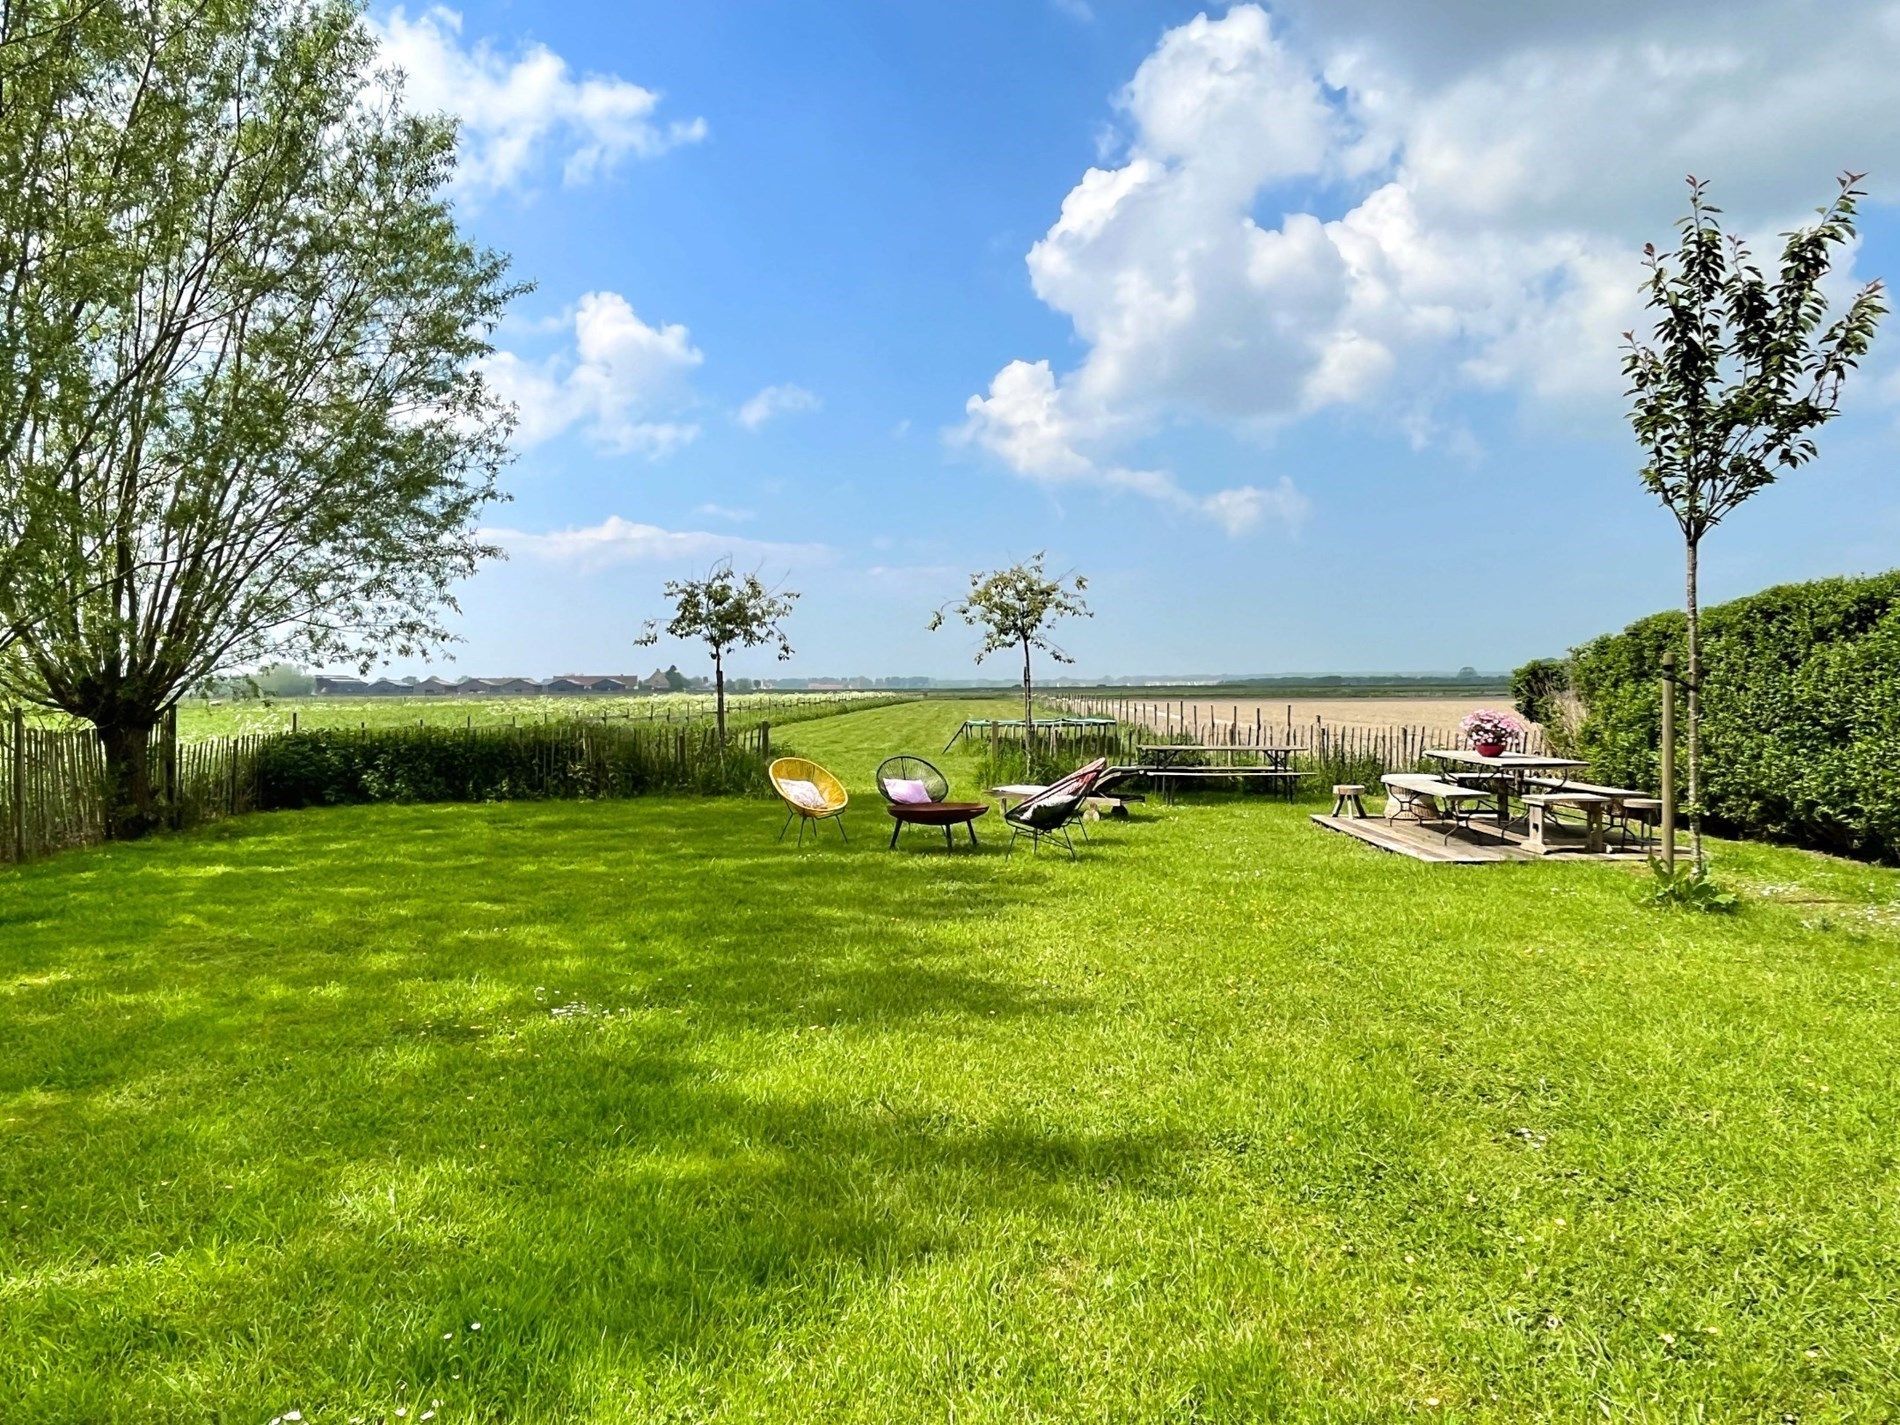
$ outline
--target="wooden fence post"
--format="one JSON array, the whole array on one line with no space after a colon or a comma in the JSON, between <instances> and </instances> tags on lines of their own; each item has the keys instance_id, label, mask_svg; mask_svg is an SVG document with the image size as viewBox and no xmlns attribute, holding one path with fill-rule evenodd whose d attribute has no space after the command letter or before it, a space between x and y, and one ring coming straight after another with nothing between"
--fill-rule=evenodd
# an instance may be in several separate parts
<instances>
[{"instance_id":1,"label":"wooden fence post","mask_svg":"<svg viewBox=\"0 0 1900 1425\"><path fill-rule=\"evenodd\" d=\"M23 709L14 708L11 721L11 789L10 806L12 827L13 857L16 863L26 860L24 804L25 800L25 727Z\"/></svg>"},{"instance_id":2,"label":"wooden fence post","mask_svg":"<svg viewBox=\"0 0 1900 1425\"><path fill-rule=\"evenodd\" d=\"M1666 873L1673 876L1675 868L1675 833L1676 811L1675 766L1675 701L1676 661L1673 653L1665 653L1662 658L1661 688L1662 708L1660 759L1661 800L1660 827L1662 860Z\"/></svg>"},{"instance_id":3,"label":"wooden fence post","mask_svg":"<svg viewBox=\"0 0 1900 1425\"><path fill-rule=\"evenodd\" d=\"M177 734L177 709L175 704L167 710L162 727L161 761L164 771L167 800L167 816L171 829L177 831L182 825L182 807L179 792Z\"/></svg>"}]
</instances>

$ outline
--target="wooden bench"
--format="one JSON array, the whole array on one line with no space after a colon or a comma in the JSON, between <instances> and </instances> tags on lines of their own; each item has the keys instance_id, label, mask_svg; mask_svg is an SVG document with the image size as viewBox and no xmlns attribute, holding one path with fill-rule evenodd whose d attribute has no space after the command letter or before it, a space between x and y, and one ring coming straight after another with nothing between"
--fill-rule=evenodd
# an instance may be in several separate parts
<instances>
[{"instance_id":1,"label":"wooden bench","mask_svg":"<svg viewBox=\"0 0 1900 1425\"><path fill-rule=\"evenodd\" d=\"M1605 798L1609 822L1618 828L1622 845L1629 845L1631 822L1640 822L1645 826L1640 838L1646 845L1649 839L1649 825L1660 820L1662 798L1638 790L1542 777L1526 778L1527 784L1540 786L1554 792L1576 792L1596 795Z\"/></svg>"},{"instance_id":2,"label":"wooden bench","mask_svg":"<svg viewBox=\"0 0 1900 1425\"><path fill-rule=\"evenodd\" d=\"M1485 788L1462 785L1430 774L1385 774L1381 779L1388 795L1384 816L1387 821L1410 819L1422 826L1428 819L1450 821L1450 829L1445 833L1447 841L1456 830L1468 830L1475 804L1491 800L1492 793ZM1429 806L1434 814L1430 819L1422 813L1421 806Z\"/></svg>"},{"instance_id":3,"label":"wooden bench","mask_svg":"<svg viewBox=\"0 0 1900 1425\"><path fill-rule=\"evenodd\" d=\"M1526 848L1536 855L1550 854L1551 848L1546 839L1547 816L1556 807L1571 807L1581 809L1586 816L1585 852L1591 854L1601 854L1604 850L1604 813L1611 800L1599 793L1567 789L1527 795L1522 800L1528 811L1529 837Z\"/></svg>"},{"instance_id":4,"label":"wooden bench","mask_svg":"<svg viewBox=\"0 0 1900 1425\"><path fill-rule=\"evenodd\" d=\"M1174 767L1150 767L1142 769L1142 775L1162 782L1166 799L1172 803L1175 782L1190 782L1217 779L1242 779L1282 783L1290 792L1303 773L1293 770L1260 766L1178 766Z\"/></svg>"}]
</instances>

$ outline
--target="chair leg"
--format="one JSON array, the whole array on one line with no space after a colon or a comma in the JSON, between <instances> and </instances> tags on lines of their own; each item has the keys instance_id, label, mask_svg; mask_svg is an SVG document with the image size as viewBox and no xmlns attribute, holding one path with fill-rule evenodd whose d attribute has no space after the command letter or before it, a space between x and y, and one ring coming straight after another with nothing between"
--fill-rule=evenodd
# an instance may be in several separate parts
<instances>
[{"instance_id":1,"label":"chair leg","mask_svg":"<svg viewBox=\"0 0 1900 1425\"><path fill-rule=\"evenodd\" d=\"M1073 840L1066 827L1061 830L1062 838L1072 861L1077 859L1077 855Z\"/></svg>"},{"instance_id":2,"label":"chair leg","mask_svg":"<svg viewBox=\"0 0 1900 1425\"><path fill-rule=\"evenodd\" d=\"M782 824L780 833L778 834L777 841L782 843L784 831L790 828L792 821L796 815L796 811L788 811L786 821Z\"/></svg>"},{"instance_id":3,"label":"chair leg","mask_svg":"<svg viewBox=\"0 0 1900 1425\"><path fill-rule=\"evenodd\" d=\"M970 844L974 846L978 845L978 839L974 829L974 819L964 823L968 833Z\"/></svg>"},{"instance_id":4,"label":"chair leg","mask_svg":"<svg viewBox=\"0 0 1900 1425\"><path fill-rule=\"evenodd\" d=\"M945 837L947 849L953 849L954 846L951 826L947 824L942 827Z\"/></svg>"},{"instance_id":5,"label":"chair leg","mask_svg":"<svg viewBox=\"0 0 1900 1425\"><path fill-rule=\"evenodd\" d=\"M848 837L846 834L841 812L832 818L840 832L841 840L848 844Z\"/></svg>"},{"instance_id":6,"label":"chair leg","mask_svg":"<svg viewBox=\"0 0 1900 1425\"><path fill-rule=\"evenodd\" d=\"M899 835L903 826L903 822L893 817L893 828L889 845L890 849L894 849L898 846Z\"/></svg>"}]
</instances>

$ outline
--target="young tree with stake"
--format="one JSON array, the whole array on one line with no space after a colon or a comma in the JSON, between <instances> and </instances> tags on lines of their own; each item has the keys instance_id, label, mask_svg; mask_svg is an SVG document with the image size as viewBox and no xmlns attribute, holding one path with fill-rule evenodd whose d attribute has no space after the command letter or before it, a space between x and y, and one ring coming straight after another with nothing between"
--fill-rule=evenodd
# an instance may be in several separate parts
<instances>
[{"instance_id":1,"label":"young tree with stake","mask_svg":"<svg viewBox=\"0 0 1900 1425\"><path fill-rule=\"evenodd\" d=\"M1815 223L1785 235L1778 268L1766 276L1741 239L1724 234L1701 181L1689 178L1690 213L1679 223L1680 245L1670 254L1646 245L1648 305L1659 314L1650 341L1625 332L1632 426L1648 457L1640 478L1676 518L1684 538L1687 632L1685 673L1687 806L1696 874L1705 871L1701 829L1700 682L1698 563L1701 543L1710 530L1757 491L1816 456L1813 432L1835 416L1845 376L1868 349L1885 306L1883 284L1869 281L1832 322L1823 288L1837 252L1852 244L1862 175L1848 173Z\"/></svg>"},{"instance_id":2,"label":"young tree with stake","mask_svg":"<svg viewBox=\"0 0 1900 1425\"><path fill-rule=\"evenodd\" d=\"M1033 728L1032 650L1041 649L1058 663L1073 663L1073 659L1049 639L1049 631L1059 618L1094 616L1080 596L1087 589L1086 579L1080 575L1046 576L1043 556L1040 552L1027 561L1002 570L971 574L969 591L964 598L936 611L928 627L933 631L941 628L951 613L981 632L984 640L975 658L978 663L993 652L1021 649L1026 746Z\"/></svg>"},{"instance_id":3,"label":"young tree with stake","mask_svg":"<svg viewBox=\"0 0 1900 1425\"><path fill-rule=\"evenodd\" d=\"M418 654L443 639L452 586L490 552L475 530L505 457L511 413L491 396L478 372L487 337L512 295L503 259L466 242L445 196L456 156L452 121L405 112L395 78L378 73L379 47L352 0L0 0L0 494L11 550L0 602L0 691L90 720L107 762L109 836L137 836L155 821L147 736L183 693L216 674L272 657L313 662Z\"/></svg>"},{"instance_id":4,"label":"young tree with stake","mask_svg":"<svg viewBox=\"0 0 1900 1425\"><path fill-rule=\"evenodd\" d=\"M717 734L723 745L727 730L725 659L737 647L775 646L779 661L790 659L794 651L781 625L791 614L799 593L767 587L755 573L737 575L728 559L717 564L703 580L668 581L663 593L674 605L673 617L663 626L656 620L648 621L634 644L644 647L656 643L663 632L673 638L702 640L711 651L714 668Z\"/></svg>"}]
</instances>

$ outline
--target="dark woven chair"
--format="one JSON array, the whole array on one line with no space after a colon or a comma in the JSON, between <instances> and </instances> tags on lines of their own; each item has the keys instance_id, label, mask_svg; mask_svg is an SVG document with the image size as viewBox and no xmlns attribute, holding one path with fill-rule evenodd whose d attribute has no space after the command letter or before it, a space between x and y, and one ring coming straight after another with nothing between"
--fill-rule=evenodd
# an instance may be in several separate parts
<instances>
[{"instance_id":1,"label":"dark woven chair","mask_svg":"<svg viewBox=\"0 0 1900 1425\"><path fill-rule=\"evenodd\" d=\"M974 822L989 811L988 804L979 802L954 802L949 799L950 785L943 773L927 760L909 755L898 755L887 759L877 768L876 781L893 822L891 847L895 848L905 826L923 826L941 829L947 847L954 845L953 827L963 824L973 847L977 842ZM920 783L927 797L923 802L894 796L893 784L900 781Z\"/></svg>"},{"instance_id":2,"label":"dark woven chair","mask_svg":"<svg viewBox=\"0 0 1900 1425\"><path fill-rule=\"evenodd\" d=\"M1004 816L1012 831L1009 849L1012 853L1017 837L1027 835L1031 840L1034 853L1046 839L1064 846L1073 860L1077 855L1068 828L1073 823L1079 823L1091 795L1107 768L1106 758L1100 758L1057 781L1006 812Z\"/></svg>"},{"instance_id":3,"label":"dark woven chair","mask_svg":"<svg viewBox=\"0 0 1900 1425\"><path fill-rule=\"evenodd\" d=\"M894 781L919 781L924 783L930 803L942 802L948 799L950 789L948 779L931 763L921 758L909 755L897 755L887 759L877 768L876 781L880 792L887 802L896 802L887 785Z\"/></svg>"}]
</instances>

